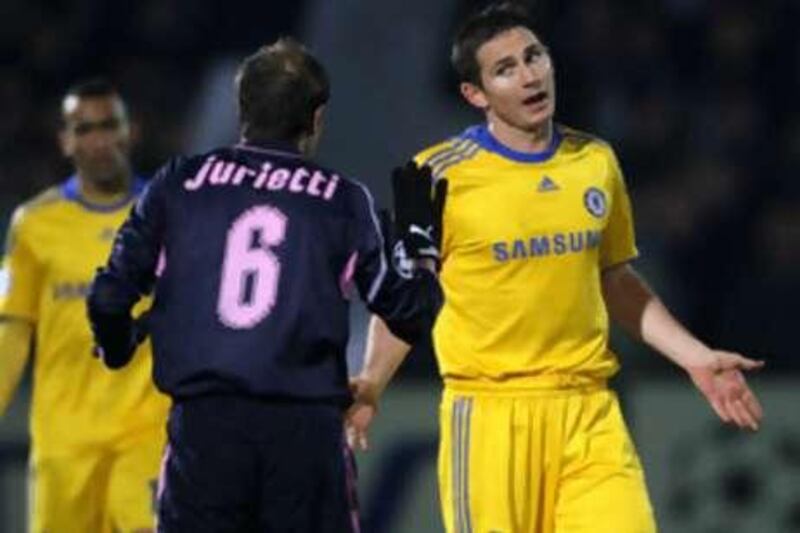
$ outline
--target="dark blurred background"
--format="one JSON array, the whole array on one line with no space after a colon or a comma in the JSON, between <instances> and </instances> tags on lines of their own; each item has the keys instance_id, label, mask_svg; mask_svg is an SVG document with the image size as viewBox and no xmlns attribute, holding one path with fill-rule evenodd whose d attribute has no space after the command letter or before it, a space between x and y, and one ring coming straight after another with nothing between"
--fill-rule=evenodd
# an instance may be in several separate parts
<instances>
[{"instance_id":1,"label":"dark blurred background","mask_svg":"<svg viewBox=\"0 0 800 533\"><path fill-rule=\"evenodd\" d=\"M758 452L743 452L689 485L667 466L674 449L698 449L718 459L717 427L712 415L685 380L661 358L615 334L624 367L619 384L645 465L664 531L750 531L748 517L764 531L800 531L800 497L775 507L780 495L800 487L800 417L792 412L799 405L800 365L795 341L800 295L800 100L800 4L795 0L551 0L530 3L542 37L551 48L557 66L558 121L607 139L618 152L633 199L641 258L637 264L672 309L705 341L768 361L755 386L768 404L766 430L752 440L733 435L726 450L748 450L757 442ZM280 35L294 35L309 45L330 69L333 88L320 160L366 182L386 205L389 169L419 150L482 119L461 101L448 63L449 41L459 19L485 3L460 0L387 2L310 0L289 2L201 1L4 0L0 6L0 212L4 228L13 206L70 173L55 144L60 96L75 80L103 73L116 83L128 101L140 137L133 156L139 173L150 174L170 155L201 150L237 140L232 77L239 59ZM436 367L430 354L423 350L410 357L397 379L395 415L387 405L385 417L401 422L375 426L379 443L390 428L408 425L406 434L385 436L386 450L363 458L362 506L368 531L404 531L412 514L438 531L432 473L435 438ZM25 399L23 391L15 408L0 424L0 468L11 472L1 484L0 530L16 531L24 512L24 493ZM354 310L352 366L357 369L365 319L363 308Z\"/></svg>"}]
</instances>

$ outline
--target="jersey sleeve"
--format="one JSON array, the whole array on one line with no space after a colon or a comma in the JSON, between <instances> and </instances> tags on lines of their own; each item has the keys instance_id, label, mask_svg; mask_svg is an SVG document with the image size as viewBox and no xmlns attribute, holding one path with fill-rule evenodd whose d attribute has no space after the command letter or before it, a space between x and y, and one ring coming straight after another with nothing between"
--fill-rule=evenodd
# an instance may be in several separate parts
<instances>
[{"instance_id":1,"label":"jersey sleeve","mask_svg":"<svg viewBox=\"0 0 800 533\"><path fill-rule=\"evenodd\" d=\"M365 302L369 310L382 318L393 333L408 343L413 344L431 329L442 300L442 293L434 274L424 269L418 269L409 277L402 277L391 265L388 259L386 237L381 228L371 195L365 188L360 186L362 199L356 205L355 223L357 240L354 279L360 295Z\"/></svg>"},{"instance_id":2,"label":"jersey sleeve","mask_svg":"<svg viewBox=\"0 0 800 533\"><path fill-rule=\"evenodd\" d=\"M42 267L36 255L33 239L29 231L24 209L20 207L15 212L12 218L6 244L6 248L0 272L0 316L20 318L34 322L38 319L38 307L42 288L43 278Z\"/></svg>"},{"instance_id":3,"label":"jersey sleeve","mask_svg":"<svg viewBox=\"0 0 800 533\"><path fill-rule=\"evenodd\" d=\"M601 244L601 267L606 268L635 259L639 255L635 242L635 235L631 203L619 164L612 151L609 160L611 203L611 208Z\"/></svg>"},{"instance_id":4,"label":"jersey sleeve","mask_svg":"<svg viewBox=\"0 0 800 533\"><path fill-rule=\"evenodd\" d=\"M158 259L162 246L165 219L166 193L166 180L174 165L170 163L161 169L145 189L118 232L108 261L105 267L99 269L91 285L87 303L89 316L96 343L100 347L103 360L110 368L118 368L125 365L131 358L140 339L136 334L130 314L132 308L141 297L151 291L155 280Z\"/></svg>"}]
</instances>

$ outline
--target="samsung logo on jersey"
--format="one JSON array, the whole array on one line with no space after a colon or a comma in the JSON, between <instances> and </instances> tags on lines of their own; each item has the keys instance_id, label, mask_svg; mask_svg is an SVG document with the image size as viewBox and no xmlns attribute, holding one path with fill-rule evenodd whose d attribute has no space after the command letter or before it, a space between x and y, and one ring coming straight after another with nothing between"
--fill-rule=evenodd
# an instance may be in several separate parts
<instances>
[{"instance_id":1,"label":"samsung logo on jersey","mask_svg":"<svg viewBox=\"0 0 800 533\"><path fill-rule=\"evenodd\" d=\"M263 189L273 191L287 191L291 193L304 193L310 196L330 200L336 192L340 178L334 174L329 176L319 170L311 171L304 167L291 168L273 167L272 162L265 162L260 169L256 170L245 165L218 159L213 155L208 157L195 176L184 181L184 190L195 191L205 186L249 186L255 189Z\"/></svg>"},{"instance_id":2,"label":"samsung logo on jersey","mask_svg":"<svg viewBox=\"0 0 800 533\"><path fill-rule=\"evenodd\" d=\"M58 283L53 286L53 300L78 299L84 299L89 295L90 283L88 282L61 282L63 283Z\"/></svg>"},{"instance_id":3,"label":"samsung logo on jersey","mask_svg":"<svg viewBox=\"0 0 800 533\"><path fill-rule=\"evenodd\" d=\"M601 241L601 232L596 230L587 230L578 232L558 233L550 235L536 236L525 239L517 239L510 241L503 241L492 243L492 249L494 259L499 262L504 262L511 260L577 253L586 250L597 248Z\"/></svg>"}]
</instances>

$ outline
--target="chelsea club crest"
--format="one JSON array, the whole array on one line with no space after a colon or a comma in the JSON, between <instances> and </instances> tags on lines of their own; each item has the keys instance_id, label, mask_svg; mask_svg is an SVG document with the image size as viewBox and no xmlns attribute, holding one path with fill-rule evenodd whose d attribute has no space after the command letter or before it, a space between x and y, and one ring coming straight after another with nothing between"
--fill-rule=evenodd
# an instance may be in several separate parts
<instances>
[{"instance_id":1,"label":"chelsea club crest","mask_svg":"<svg viewBox=\"0 0 800 533\"><path fill-rule=\"evenodd\" d=\"M595 187L589 187L584 194L584 204L589 213L597 218L601 218L605 215L607 208L607 203L605 193L601 190Z\"/></svg>"}]
</instances>

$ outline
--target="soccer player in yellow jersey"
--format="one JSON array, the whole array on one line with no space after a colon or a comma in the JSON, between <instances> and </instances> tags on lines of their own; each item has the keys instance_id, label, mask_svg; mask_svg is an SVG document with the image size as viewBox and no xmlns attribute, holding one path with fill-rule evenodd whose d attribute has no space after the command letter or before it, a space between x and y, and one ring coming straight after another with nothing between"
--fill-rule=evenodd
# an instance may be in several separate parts
<instances>
[{"instance_id":1,"label":"soccer player in yellow jersey","mask_svg":"<svg viewBox=\"0 0 800 533\"><path fill-rule=\"evenodd\" d=\"M76 173L61 185L46 190L17 209L13 216L0 279L0 414L7 408L34 345L30 461L31 501L30 530L36 532L138 532L154 530L154 492L165 439L164 428L168 402L152 385L150 356L142 354L123 370L113 373L91 357L93 341L85 309L85 296L95 270L109 254L115 232L126 216L143 183L131 171L129 157L130 131L125 105L115 89L105 80L91 80L71 88L63 99L60 140L63 153L73 162ZM138 349L149 351L149 343Z\"/></svg>"},{"instance_id":2,"label":"soccer player in yellow jersey","mask_svg":"<svg viewBox=\"0 0 800 533\"><path fill-rule=\"evenodd\" d=\"M616 395L606 385L619 368L617 356L608 348L609 317L685 370L722 420L756 431L763 412L741 374L762 364L736 354L709 348L680 325L629 263L637 256L630 203L623 177L612 148L600 139L553 123L556 95L552 59L523 12L507 5L492 6L468 20L455 39L452 61L461 79L461 93L468 103L484 112L486 122L416 155L416 164L429 166L435 178L447 180L449 188L443 211L440 277L446 299L432 333L444 389L440 412L439 488L444 525L448 532L556 533L647 533L657 530L640 463L623 420ZM353 385L357 401L349 414L350 435L363 447L378 396L409 349L373 318L364 369Z\"/></svg>"}]
</instances>

